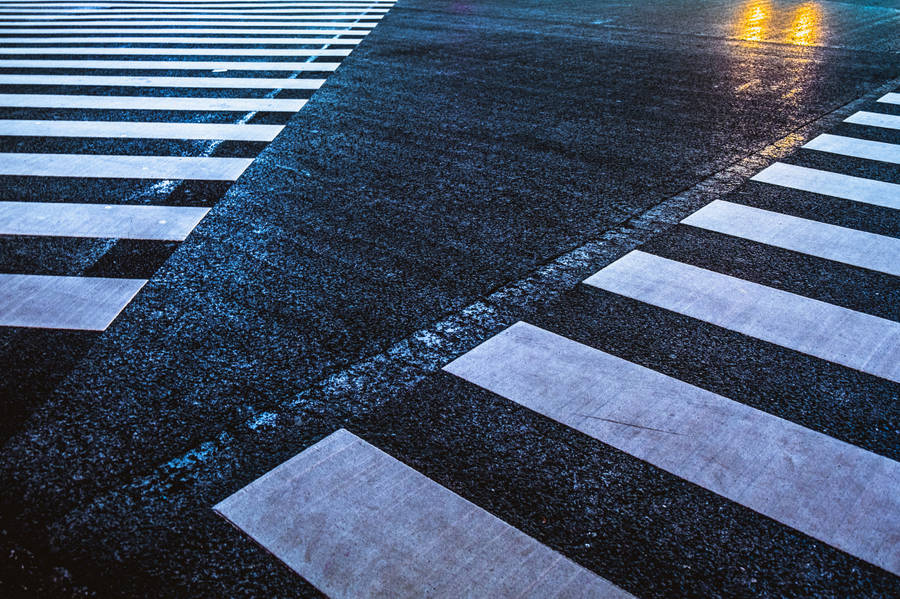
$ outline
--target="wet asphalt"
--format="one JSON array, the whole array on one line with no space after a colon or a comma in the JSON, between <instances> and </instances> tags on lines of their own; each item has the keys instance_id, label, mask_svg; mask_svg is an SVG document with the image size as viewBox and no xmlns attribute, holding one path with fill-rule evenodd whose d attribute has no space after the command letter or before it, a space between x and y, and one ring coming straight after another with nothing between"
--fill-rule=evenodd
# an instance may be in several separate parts
<instances>
[{"instance_id":1,"label":"wet asphalt","mask_svg":"<svg viewBox=\"0 0 900 599\"><path fill-rule=\"evenodd\" d=\"M250 122L288 124L274 143L221 143L213 156L259 156L237 183L191 182L162 186L146 181L0 177L6 199L210 206L212 210L184 243L0 236L0 272L153 278L105 333L0 329L3 411L0 427L0 536L0 594L7 596L314 597L317 591L211 512L213 504L342 426L639 597L896 597L896 577L443 372L439 366L521 319L896 460L900 427L896 384L576 283L643 242L642 250L897 321L900 293L895 280L883 275L674 223L716 198L888 235L900 235L900 222L892 210L745 181L771 159L899 183L899 167L795 149L821 132L900 143L899 132L839 123L855 109L900 114L873 99L900 86L900 13L891 2L646 2L401 0L317 92L282 92L278 97L311 97L302 112L257 114ZM203 142L0 138L0 152L195 154ZM148 113L132 112L0 109L0 118L144 120ZM126 94L129 90L67 88L56 92ZM768 12L762 26L748 15L761 3ZM178 113L182 120L235 118ZM10 87L12 93L52 93L46 89ZM204 96L208 89L157 92Z\"/></svg>"}]
</instances>

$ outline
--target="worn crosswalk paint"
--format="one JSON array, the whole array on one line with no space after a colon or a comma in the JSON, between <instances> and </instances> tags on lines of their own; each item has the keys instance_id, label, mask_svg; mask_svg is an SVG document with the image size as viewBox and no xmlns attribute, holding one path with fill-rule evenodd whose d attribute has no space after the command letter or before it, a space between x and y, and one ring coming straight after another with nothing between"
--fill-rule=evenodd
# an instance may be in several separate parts
<instances>
[{"instance_id":1,"label":"worn crosswalk paint","mask_svg":"<svg viewBox=\"0 0 900 599\"><path fill-rule=\"evenodd\" d=\"M778 247L893 275L900 276L900 239L889 237L778 213L720 200L715 201L681 221L685 224Z\"/></svg>"},{"instance_id":2,"label":"worn crosswalk paint","mask_svg":"<svg viewBox=\"0 0 900 599\"><path fill-rule=\"evenodd\" d=\"M207 213L209 208L185 207L82 204L47 202L26 202L0 201L0 235L17 235L113 238L183 241Z\"/></svg>"},{"instance_id":3,"label":"worn crosswalk paint","mask_svg":"<svg viewBox=\"0 0 900 599\"><path fill-rule=\"evenodd\" d=\"M822 134L805 144L803 148L865 159L900 164L900 145L828 134Z\"/></svg>"},{"instance_id":4,"label":"worn crosswalk paint","mask_svg":"<svg viewBox=\"0 0 900 599\"><path fill-rule=\"evenodd\" d=\"M847 118L844 122L861 125L895 129L900 129L900 116L866 111L859 111Z\"/></svg>"},{"instance_id":5,"label":"worn crosswalk paint","mask_svg":"<svg viewBox=\"0 0 900 599\"><path fill-rule=\"evenodd\" d=\"M870 315L636 250L627 254L585 280L586 284L688 316L753 337L900 383L900 323Z\"/></svg>"},{"instance_id":6,"label":"worn crosswalk paint","mask_svg":"<svg viewBox=\"0 0 900 599\"><path fill-rule=\"evenodd\" d=\"M12 327L49 328L92 331L104 331L147 281L142 279L79 277L14 274L0 274L0 326Z\"/></svg>"},{"instance_id":7,"label":"worn crosswalk paint","mask_svg":"<svg viewBox=\"0 0 900 599\"><path fill-rule=\"evenodd\" d=\"M869 562L900 575L900 467L899 463L542 329L520 322L450 363L444 370L493 392Z\"/></svg>"},{"instance_id":8,"label":"worn crosswalk paint","mask_svg":"<svg viewBox=\"0 0 900 599\"><path fill-rule=\"evenodd\" d=\"M54 86L58 85L81 86L181 88L256 89L290 89L311 90L318 89L324 83L324 79L299 78L221 77L187 76L183 77L165 76L125 76L69 75L0 75L0 85L43 85Z\"/></svg>"},{"instance_id":9,"label":"worn crosswalk paint","mask_svg":"<svg viewBox=\"0 0 900 599\"><path fill-rule=\"evenodd\" d=\"M0 107L39 108L68 108L132 110L225 111L258 111L295 112L304 106L307 100L301 99L253 98L208 98L157 96L111 96L89 95L39 94L0 94Z\"/></svg>"},{"instance_id":10,"label":"worn crosswalk paint","mask_svg":"<svg viewBox=\"0 0 900 599\"><path fill-rule=\"evenodd\" d=\"M626 598L630 595L342 428L216 505L215 510L332 599L378 596L399 598L438 597L526 597L540 599L547 597Z\"/></svg>"},{"instance_id":11,"label":"worn crosswalk paint","mask_svg":"<svg viewBox=\"0 0 900 599\"><path fill-rule=\"evenodd\" d=\"M0 136L36 136L59 137L112 138L178 139L207 140L272 141L284 127L273 125L156 122L35 120L16 119L12 120L0 119Z\"/></svg>"},{"instance_id":12,"label":"worn crosswalk paint","mask_svg":"<svg viewBox=\"0 0 900 599\"><path fill-rule=\"evenodd\" d=\"M900 208L900 184L892 183L800 166L776 162L751 178L752 180L804 191L895 209Z\"/></svg>"},{"instance_id":13,"label":"worn crosswalk paint","mask_svg":"<svg viewBox=\"0 0 900 599\"><path fill-rule=\"evenodd\" d=\"M251 163L253 159L185 156L143 156L75 154L0 153L0 175L26 176L149 179L178 180L211 180L234 181Z\"/></svg>"}]
</instances>

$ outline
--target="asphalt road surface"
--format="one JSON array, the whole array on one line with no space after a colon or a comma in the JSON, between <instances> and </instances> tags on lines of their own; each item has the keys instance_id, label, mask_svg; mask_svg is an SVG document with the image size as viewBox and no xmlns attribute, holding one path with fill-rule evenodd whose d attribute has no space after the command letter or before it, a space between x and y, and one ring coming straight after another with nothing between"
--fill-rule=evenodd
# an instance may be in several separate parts
<instances>
[{"instance_id":1,"label":"asphalt road surface","mask_svg":"<svg viewBox=\"0 0 900 599\"><path fill-rule=\"evenodd\" d=\"M3 0L0 17L0 597L340 597L373 596L896 597L900 592L900 9L894 0L599 1L569 0Z\"/></svg>"}]
</instances>

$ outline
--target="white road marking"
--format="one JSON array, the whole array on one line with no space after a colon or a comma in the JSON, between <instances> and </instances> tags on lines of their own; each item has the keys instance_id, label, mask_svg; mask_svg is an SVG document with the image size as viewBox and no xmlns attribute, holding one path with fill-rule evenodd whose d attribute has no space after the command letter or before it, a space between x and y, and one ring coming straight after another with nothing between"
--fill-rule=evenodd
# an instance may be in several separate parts
<instances>
[{"instance_id":1,"label":"white road marking","mask_svg":"<svg viewBox=\"0 0 900 599\"><path fill-rule=\"evenodd\" d=\"M324 79L305 79L245 77L238 78L220 77L175 77L64 75L0 75L0 85L57 85L123 87L155 87L237 89L317 89L324 83Z\"/></svg>"},{"instance_id":2,"label":"white road marking","mask_svg":"<svg viewBox=\"0 0 900 599\"><path fill-rule=\"evenodd\" d=\"M142 206L0 201L0 235L20 235L134 239L183 241L207 213L209 208L154 206Z\"/></svg>"},{"instance_id":3,"label":"white road marking","mask_svg":"<svg viewBox=\"0 0 900 599\"><path fill-rule=\"evenodd\" d=\"M895 129L900 129L900 116L887 114L864 111L859 111L847 118L844 122L861 125Z\"/></svg>"},{"instance_id":4,"label":"white road marking","mask_svg":"<svg viewBox=\"0 0 900 599\"><path fill-rule=\"evenodd\" d=\"M104 60L0 59L0 68L94 69L149 70L214 70L219 69L231 71L278 71L301 72L328 72L336 70L340 63L332 62L279 62L257 61L167 61L145 60Z\"/></svg>"},{"instance_id":5,"label":"white road marking","mask_svg":"<svg viewBox=\"0 0 900 599\"><path fill-rule=\"evenodd\" d=\"M9 274L0 274L0 326L99 331L104 331L147 281L142 279L126 279Z\"/></svg>"},{"instance_id":6,"label":"white road marking","mask_svg":"<svg viewBox=\"0 0 900 599\"><path fill-rule=\"evenodd\" d=\"M0 107L49 108L74 108L126 110L168 110L191 111L234 111L251 112L255 111L296 112L308 101L303 99L251 98L227 98L132 96L53 95L49 94L0 94Z\"/></svg>"},{"instance_id":7,"label":"white road marking","mask_svg":"<svg viewBox=\"0 0 900 599\"><path fill-rule=\"evenodd\" d=\"M382 596L395 598L444 597L571 597L626 598L630 595L342 428L279 466L215 506L216 511L332 599Z\"/></svg>"},{"instance_id":8,"label":"white road marking","mask_svg":"<svg viewBox=\"0 0 900 599\"><path fill-rule=\"evenodd\" d=\"M370 8L366 6L358 6L322 8L220 8L206 9L194 7L167 7L160 8L151 6L145 7L127 7L121 8L100 6L95 8L73 8L69 7L35 8L13 8L0 4L0 14L17 16L21 14L36 15L40 18L46 18L41 15L101 15L164 14L269 14L273 15L290 14L318 15L323 14L337 14L359 16L389 12L390 8Z\"/></svg>"},{"instance_id":9,"label":"white road marking","mask_svg":"<svg viewBox=\"0 0 900 599\"><path fill-rule=\"evenodd\" d=\"M305 29L293 28L289 29L257 28L150 28L141 27L121 28L93 28L69 27L67 28L0 28L0 34L27 34L31 35L60 34L71 34L75 33L84 34L133 34L142 33L158 35L165 34L171 35L175 34L202 35L212 34L255 35L348 35L363 36L368 34L371 30L351 29ZM153 24L159 26L158 22L154 21Z\"/></svg>"},{"instance_id":10,"label":"white road marking","mask_svg":"<svg viewBox=\"0 0 900 599\"><path fill-rule=\"evenodd\" d=\"M253 159L209 157L99 155L0 153L0 175L17 176L38 176L180 180L212 180L235 181L251 163Z\"/></svg>"},{"instance_id":11,"label":"white road marking","mask_svg":"<svg viewBox=\"0 0 900 599\"><path fill-rule=\"evenodd\" d=\"M900 463L539 328L519 322L446 366L444 370L749 508L895 574L900 574Z\"/></svg>"},{"instance_id":12,"label":"white road marking","mask_svg":"<svg viewBox=\"0 0 900 599\"><path fill-rule=\"evenodd\" d=\"M833 172L776 162L751 178L751 180L814 193L831 196L894 209L900 208L900 185Z\"/></svg>"},{"instance_id":13,"label":"white road marking","mask_svg":"<svg viewBox=\"0 0 900 599\"><path fill-rule=\"evenodd\" d=\"M58 137L142 139L228 140L269 142L273 140L284 127L280 125L226 124L219 123L106 121L34 120L0 119L0 136L35 136Z\"/></svg>"},{"instance_id":14,"label":"white road marking","mask_svg":"<svg viewBox=\"0 0 900 599\"><path fill-rule=\"evenodd\" d=\"M330 37L308 38L286 37L269 38L259 37L247 38L225 37L181 37L177 36L163 37L104 37L93 36L89 37L0 37L0 44L25 43L57 44L74 43L95 43L152 44L208 44L231 45L357 45L365 38Z\"/></svg>"},{"instance_id":15,"label":"white road marking","mask_svg":"<svg viewBox=\"0 0 900 599\"><path fill-rule=\"evenodd\" d=\"M378 20L382 19L384 15L380 14L367 15L363 14L295 15L258 15L218 13L163 14L147 13L125 14L118 11L110 13L99 13L95 12L81 15L6 15L7 19L0 12L0 23L5 24L24 22L30 25L36 22L64 22L76 25L88 19L95 19L102 21L120 19L143 19L152 18L161 21L205 20L228 20L259 21L272 20L285 25L295 23L302 24L306 21L345 21Z\"/></svg>"},{"instance_id":16,"label":"white road marking","mask_svg":"<svg viewBox=\"0 0 900 599\"><path fill-rule=\"evenodd\" d=\"M639 251L633 251L588 278L584 283L747 335L900 383L900 323L845 308Z\"/></svg>"},{"instance_id":17,"label":"white road marking","mask_svg":"<svg viewBox=\"0 0 900 599\"><path fill-rule=\"evenodd\" d=\"M282 49L260 48L176 48L168 47L164 48L102 47L0 47L0 55L121 55L134 56L141 55L164 56L233 56L276 57L295 56L318 57L344 57L349 55L352 49Z\"/></svg>"},{"instance_id":18,"label":"white road marking","mask_svg":"<svg viewBox=\"0 0 900 599\"><path fill-rule=\"evenodd\" d=\"M885 103L896 104L900 104L900 93L891 92L886 94L878 100L878 102Z\"/></svg>"},{"instance_id":19,"label":"white road marking","mask_svg":"<svg viewBox=\"0 0 900 599\"><path fill-rule=\"evenodd\" d=\"M884 236L719 200L715 200L703 208L681 221L681 223L794 251L893 275L900 276L900 239Z\"/></svg>"},{"instance_id":20,"label":"white road marking","mask_svg":"<svg viewBox=\"0 0 900 599\"><path fill-rule=\"evenodd\" d=\"M324 27L370 29L375 27L378 23L363 23L351 22L347 23L319 21L313 22L257 21L246 23L242 20L234 21L225 20L217 21L212 20L172 21L155 19L153 20L96 20L60 23L24 21L6 21L0 20L0 26L5 27L17 26L28 27L50 27L64 25L70 28L68 32L78 31L83 26L105 26L109 27L118 26L148 26L163 27L168 25L180 27L196 26L201 27L221 26L228 27L238 27L244 24L257 28L280 27L290 28L290 31L302 34L306 28L315 27Z\"/></svg>"},{"instance_id":21,"label":"white road marking","mask_svg":"<svg viewBox=\"0 0 900 599\"><path fill-rule=\"evenodd\" d=\"M847 156L896 164L900 164L900 145L836 135L822 134L803 145L802 148Z\"/></svg>"}]
</instances>

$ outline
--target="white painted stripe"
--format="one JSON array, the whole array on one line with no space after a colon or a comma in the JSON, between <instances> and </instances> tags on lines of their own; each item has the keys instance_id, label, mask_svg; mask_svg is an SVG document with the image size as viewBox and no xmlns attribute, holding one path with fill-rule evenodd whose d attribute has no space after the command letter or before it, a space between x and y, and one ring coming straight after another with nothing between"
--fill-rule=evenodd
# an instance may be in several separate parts
<instances>
[{"instance_id":1,"label":"white painted stripe","mask_svg":"<svg viewBox=\"0 0 900 599\"><path fill-rule=\"evenodd\" d=\"M0 3L0 8L17 8L28 7L28 11L36 8L48 8L52 10L70 10L83 9L87 10L129 8L168 8L213 9L222 8L231 9L248 8L252 9L281 8L324 8L329 10L341 8L356 9L362 9L370 7L381 8L391 8L396 2L374 2L364 1L362 2L324 3L302 2L250 3L199 3L179 2L175 3L155 2L150 3L132 2L63 3L40 2L12 3Z\"/></svg>"},{"instance_id":2,"label":"white painted stripe","mask_svg":"<svg viewBox=\"0 0 900 599\"><path fill-rule=\"evenodd\" d=\"M358 16L370 14L381 14L388 13L391 8L369 8L365 6L350 7L312 8L218 8L207 9L194 7L170 7L166 8L148 7L128 7L124 8L108 7L83 8L71 7L35 8L10 8L0 4L0 14L17 16L22 15L35 15L35 18L45 18L45 16L68 15L129 15L137 13L158 14L244 14L248 15L259 14L277 15L286 14L308 15L335 14Z\"/></svg>"},{"instance_id":3,"label":"white painted stripe","mask_svg":"<svg viewBox=\"0 0 900 599\"><path fill-rule=\"evenodd\" d=\"M878 102L885 103L896 104L900 104L900 93L890 92L892 93L888 93L879 99Z\"/></svg>"},{"instance_id":4,"label":"white painted stripe","mask_svg":"<svg viewBox=\"0 0 900 599\"><path fill-rule=\"evenodd\" d=\"M31 202L10 202L0 201L0 235L20 235L134 239L183 241L207 213L209 208L181 207L109 205Z\"/></svg>"},{"instance_id":5,"label":"white painted stripe","mask_svg":"<svg viewBox=\"0 0 900 599\"><path fill-rule=\"evenodd\" d=\"M229 45L322 45L326 46L341 45L358 45L364 38L329 37L309 38L283 37L272 38L198 37L99 37L0 37L0 44L25 43L57 44L76 43L86 43L109 44L115 43L136 44L206 44Z\"/></svg>"},{"instance_id":6,"label":"white painted stripe","mask_svg":"<svg viewBox=\"0 0 900 599\"><path fill-rule=\"evenodd\" d=\"M0 55L129 55L200 56L257 56L270 57L303 56L341 57L348 56L353 49L287 49L253 48L144 48L118 47L113 48L99 47L0 47Z\"/></svg>"},{"instance_id":7,"label":"white painted stripe","mask_svg":"<svg viewBox=\"0 0 900 599\"><path fill-rule=\"evenodd\" d=\"M590 285L826 360L900 383L900 323L845 308L639 251L633 251L588 278L585 283Z\"/></svg>"},{"instance_id":8,"label":"white painted stripe","mask_svg":"<svg viewBox=\"0 0 900 599\"><path fill-rule=\"evenodd\" d=\"M216 511L332 599L367 597L417 598L422 597L587 597L624 598L630 595L342 428L214 506Z\"/></svg>"},{"instance_id":9,"label":"white painted stripe","mask_svg":"<svg viewBox=\"0 0 900 599\"><path fill-rule=\"evenodd\" d=\"M627 453L893 573L900 574L900 463L889 459L528 324L518 323L446 366L445 370Z\"/></svg>"},{"instance_id":10,"label":"white painted stripe","mask_svg":"<svg viewBox=\"0 0 900 599\"><path fill-rule=\"evenodd\" d=\"M147 280L6 274L0 274L0 326L104 331L144 285Z\"/></svg>"},{"instance_id":11,"label":"white painted stripe","mask_svg":"<svg viewBox=\"0 0 900 599\"><path fill-rule=\"evenodd\" d=\"M227 140L236 141L272 141L284 127L279 125L234 124L220 123L105 121L40 120L0 119L0 136L34 136L57 137L143 139Z\"/></svg>"},{"instance_id":12,"label":"white painted stripe","mask_svg":"<svg viewBox=\"0 0 900 599\"><path fill-rule=\"evenodd\" d=\"M153 20L96 20L60 23L48 22L16 21L0 21L0 26L5 27L19 26L24 27L50 27L64 25L70 27L69 33L79 31L82 26L104 26L108 27L119 26L125 26L186 27L190 26L203 27L217 26L232 27L237 27L245 24L254 27L284 27L298 33L304 33L305 28L316 27L324 27L370 29L376 27L377 23L316 21L300 22L274 21L255 21L246 23L241 20L234 21L226 20L202 20L172 21L155 19Z\"/></svg>"},{"instance_id":13,"label":"white painted stripe","mask_svg":"<svg viewBox=\"0 0 900 599\"><path fill-rule=\"evenodd\" d=\"M205 111L234 111L251 112L256 111L295 112L301 109L307 101L302 99L230 98L127 96L58 95L30 94L0 94L0 106L5 107L40 108L76 108L99 109Z\"/></svg>"},{"instance_id":14,"label":"white painted stripe","mask_svg":"<svg viewBox=\"0 0 900 599\"><path fill-rule=\"evenodd\" d=\"M828 134L821 134L801 147L807 149L871 160L900 164L900 145L836 135Z\"/></svg>"},{"instance_id":15,"label":"white painted stripe","mask_svg":"<svg viewBox=\"0 0 900 599\"><path fill-rule=\"evenodd\" d=\"M799 166L776 162L751 178L752 180L794 189L851 200L888 208L900 208L900 185L891 183Z\"/></svg>"},{"instance_id":16,"label":"white painted stripe","mask_svg":"<svg viewBox=\"0 0 900 599\"><path fill-rule=\"evenodd\" d=\"M330 62L279 62L257 61L165 61L143 60L136 61L128 60L62 60L0 59L0 68L96 69L131 70L206 70L251 71L328 72L336 70L340 63Z\"/></svg>"},{"instance_id":17,"label":"white painted stripe","mask_svg":"<svg viewBox=\"0 0 900 599\"><path fill-rule=\"evenodd\" d=\"M260 21L271 20L276 21L281 25L286 25L294 23L301 24L306 21L343 21L380 20L385 16L380 14L366 15L298 15L257 15L212 13L208 14L201 13L177 14L156 14L152 12L147 13L123 14L117 11L112 13L93 13L81 15L10 15L5 19L0 12L0 24L6 25L22 21L30 25L47 22L72 22L73 26L90 19L104 20L126 19L145 19L150 18L163 21L204 20L225 20Z\"/></svg>"},{"instance_id":18,"label":"white painted stripe","mask_svg":"<svg viewBox=\"0 0 900 599\"><path fill-rule=\"evenodd\" d=\"M865 232L719 200L718 199L681 221L685 224L790 250L893 275L900 276L900 239Z\"/></svg>"},{"instance_id":19,"label":"white painted stripe","mask_svg":"<svg viewBox=\"0 0 900 599\"><path fill-rule=\"evenodd\" d=\"M317 89L325 82L321 79L299 79L246 77L240 78L218 77L147 77L72 75L0 75L0 85L66 85L89 86L137 87L215 88L238 89Z\"/></svg>"},{"instance_id":20,"label":"white painted stripe","mask_svg":"<svg viewBox=\"0 0 900 599\"><path fill-rule=\"evenodd\" d=\"M887 114L864 111L860 111L847 118L844 122L861 125L893 129L900 129L900 116Z\"/></svg>"},{"instance_id":21,"label":"white painted stripe","mask_svg":"<svg viewBox=\"0 0 900 599\"><path fill-rule=\"evenodd\" d=\"M115 34L119 33L132 35L141 33L157 35L167 34L171 35L178 34L199 35L218 34L248 35L338 35L365 36L370 30L350 29L302 29L246 28L242 29L232 28L146 28L142 27L120 28L77 28L69 27L52 29L36 28L0 28L0 34L26 34L30 35L45 34ZM160 24L154 21L154 25Z\"/></svg>"},{"instance_id":22,"label":"white painted stripe","mask_svg":"<svg viewBox=\"0 0 900 599\"><path fill-rule=\"evenodd\" d=\"M150 156L50 154L0 153L0 175L19 176L44 176L98 178L117 178L183 180L213 180L234 181L252 163L252 159L236 158L203 157Z\"/></svg>"}]
</instances>

